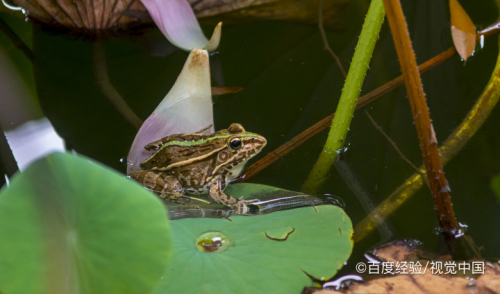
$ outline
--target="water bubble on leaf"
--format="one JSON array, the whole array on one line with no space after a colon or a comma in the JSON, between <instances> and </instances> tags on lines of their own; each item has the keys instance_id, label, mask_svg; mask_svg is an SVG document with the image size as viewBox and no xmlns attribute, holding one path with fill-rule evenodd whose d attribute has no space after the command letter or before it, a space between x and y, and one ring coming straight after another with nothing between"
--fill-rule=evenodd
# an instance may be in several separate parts
<instances>
[{"instance_id":1,"label":"water bubble on leaf","mask_svg":"<svg viewBox=\"0 0 500 294\"><path fill-rule=\"evenodd\" d=\"M216 253L225 251L229 246L229 239L225 235L220 232L213 231L211 232L207 232L200 235L196 240L196 247L200 252L209 253Z\"/></svg>"}]
</instances>

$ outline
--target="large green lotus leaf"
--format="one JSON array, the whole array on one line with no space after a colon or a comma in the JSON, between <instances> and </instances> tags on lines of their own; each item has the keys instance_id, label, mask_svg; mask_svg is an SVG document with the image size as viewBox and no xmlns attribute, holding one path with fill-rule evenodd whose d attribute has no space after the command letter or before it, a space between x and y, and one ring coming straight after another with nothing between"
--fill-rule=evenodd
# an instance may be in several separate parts
<instances>
[{"instance_id":1,"label":"large green lotus leaf","mask_svg":"<svg viewBox=\"0 0 500 294\"><path fill-rule=\"evenodd\" d=\"M141 186L106 168L88 159L69 154L55 153L34 163L23 172L13 177L9 187L0 190L0 293L48 293L52 294L85 293L149 293L160 279L170 255L171 247L170 229L164 207L156 196L144 190Z\"/></svg>"},{"instance_id":2,"label":"large green lotus leaf","mask_svg":"<svg viewBox=\"0 0 500 294\"><path fill-rule=\"evenodd\" d=\"M305 286L311 285L311 280L305 272L317 278L324 279L332 277L349 257L352 247L352 225L350 219L341 208L334 206L320 206L281 211L265 215L251 216L233 216L229 219L184 219L171 221L173 236L173 256L168 265L161 282L153 292L155 294L176 293L297 293ZM202 252L197 249L197 238L208 232L220 232L215 234L223 234L227 239L228 248L219 252Z\"/></svg>"}]
</instances>

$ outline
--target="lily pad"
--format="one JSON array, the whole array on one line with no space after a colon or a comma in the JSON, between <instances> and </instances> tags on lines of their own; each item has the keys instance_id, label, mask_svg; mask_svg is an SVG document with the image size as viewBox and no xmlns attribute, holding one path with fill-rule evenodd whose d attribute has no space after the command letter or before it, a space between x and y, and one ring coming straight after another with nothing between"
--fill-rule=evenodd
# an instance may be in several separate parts
<instances>
[{"instance_id":1,"label":"lily pad","mask_svg":"<svg viewBox=\"0 0 500 294\"><path fill-rule=\"evenodd\" d=\"M341 208L334 206L318 206L276 212L271 214L254 216L232 216L230 220L222 219L184 219L171 221L173 237L173 256L168 265L161 282L153 292L155 294L176 293L297 293L305 286L310 286L312 282L306 273L320 279L328 279L334 275L348 258L352 249L352 225L350 219ZM214 250L198 250L200 241L204 244L221 245ZM284 237L280 240L274 237ZM230 244L224 249L226 243Z\"/></svg>"},{"instance_id":2,"label":"lily pad","mask_svg":"<svg viewBox=\"0 0 500 294\"><path fill-rule=\"evenodd\" d=\"M55 153L32 164L21 174L17 174L10 180L10 186L0 191L0 275L0 292L8 293L149 293L158 282L169 258L171 245L167 216L160 200L137 184L111 170L83 157L62 153Z\"/></svg>"}]
</instances>

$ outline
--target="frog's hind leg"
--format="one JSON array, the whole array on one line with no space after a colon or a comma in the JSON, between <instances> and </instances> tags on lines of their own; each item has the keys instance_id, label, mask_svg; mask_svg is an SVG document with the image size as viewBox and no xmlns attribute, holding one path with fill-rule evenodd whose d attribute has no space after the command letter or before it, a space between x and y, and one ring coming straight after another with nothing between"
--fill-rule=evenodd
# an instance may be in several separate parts
<instances>
[{"instance_id":1,"label":"frog's hind leg","mask_svg":"<svg viewBox=\"0 0 500 294\"><path fill-rule=\"evenodd\" d=\"M161 172L142 170L131 174L130 177L140 182L143 186L160 194L161 199L165 199L169 198L172 199L179 199L182 195L182 186L178 179L171 175L166 174Z\"/></svg>"},{"instance_id":2,"label":"frog's hind leg","mask_svg":"<svg viewBox=\"0 0 500 294\"><path fill-rule=\"evenodd\" d=\"M129 176L135 179L141 183L146 188L153 191L159 195L159 197L166 201L198 209L202 209L200 207L183 202L178 200L179 198L184 197L191 198L193 197L184 196L182 193L182 185L176 177L169 175L165 173L152 171L146 171L142 170L134 173Z\"/></svg>"}]
</instances>

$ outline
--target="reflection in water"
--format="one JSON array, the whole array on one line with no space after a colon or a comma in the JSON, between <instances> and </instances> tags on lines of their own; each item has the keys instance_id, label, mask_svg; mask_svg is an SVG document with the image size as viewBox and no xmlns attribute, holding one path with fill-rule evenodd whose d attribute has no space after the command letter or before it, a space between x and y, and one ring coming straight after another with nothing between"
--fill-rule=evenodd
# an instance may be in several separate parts
<instances>
[{"instance_id":1,"label":"reflection in water","mask_svg":"<svg viewBox=\"0 0 500 294\"><path fill-rule=\"evenodd\" d=\"M350 284L354 281L361 281L364 279L360 276L356 275L345 275L333 281L328 282L323 284L323 288L333 287L335 290L339 290L342 286L342 289Z\"/></svg>"},{"instance_id":2,"label":"reflection in water","mask_svg":"<svg viewBox=\"0 0 500 294\"><path fill-rule=\"evenodd\" d=\"M248 205L250 209L246 215L262 215L277 211L310 206L333 205L344 208L343 200L335 196L329 195L314 196L308 195L296 195L294 196L290 196L253 202ZM198 202L195 204L202 209L198 209L177 204L165 202L168 211L169 219L173 220L185 218L201 218L205 217L210 218L227 218L230 216L235 215L233 210L232 210L226 206L215 203L206 204Z\"/></svg>"},{"instance_id":3,"label":"reflection in water","mask_svg":"<svg viewBox=\"0 0 500 294\"><path fill-rule=\"evenodd\" d=\"M22 171L32 162L39 158L56 151L65 152L64 142L55 131L48 119L44 118L36 121L29 121L16 128L5 133L7 140L17 162L20 171Z\"/></svg>"},{"instance_id":4,"label":"reflection in water","mask_svg":"<svg viewBox=\"0 0 500 294\"><path fill-rule=\"evenodd\" d=\"M340 160L334 163L335 167L349 188L356 197L362 206L364 211L368 214L371 212L375 213L375 216L379 221L377 228L380 234L381 240L380 242L388 242L391 238L393 234L390 229L386 221L381 218L376 213L375 206L372 200L373 195L367 192L367 191L363 186L362 182L358 180L355 174L350 167L348 162Z\"/></svg>"}]
</instances>

